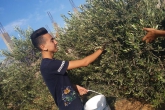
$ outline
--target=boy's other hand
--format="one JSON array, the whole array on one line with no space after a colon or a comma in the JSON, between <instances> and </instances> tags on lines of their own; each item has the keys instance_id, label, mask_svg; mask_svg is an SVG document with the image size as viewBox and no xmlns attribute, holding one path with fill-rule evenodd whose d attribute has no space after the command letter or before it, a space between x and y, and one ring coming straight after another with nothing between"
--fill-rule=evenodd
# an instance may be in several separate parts
<instances>
[{"instance_id":1,"label":"boy's other hand","mask_svg":"<svg viewBox=\"0 0 165 110\"><path fill-rule=\"evenodd\" d=\"M143 28L143 30L147 31L147 33L143 38L142 40L147 42L145 43L153 42L151 41L155 40L158 36L156 33L157 30L152 28Z\"/></svg>"},{"instance_id":2,"label":"boy's other hand","mask_svg":"<svg viewBox=\"0 0 165 110\"><path fill-rule=\"evenodd\" d=\"M76 87L80 95L82 95L87 94L88 90L78 85L76 85Z\"/></svg>"}]
</instances>

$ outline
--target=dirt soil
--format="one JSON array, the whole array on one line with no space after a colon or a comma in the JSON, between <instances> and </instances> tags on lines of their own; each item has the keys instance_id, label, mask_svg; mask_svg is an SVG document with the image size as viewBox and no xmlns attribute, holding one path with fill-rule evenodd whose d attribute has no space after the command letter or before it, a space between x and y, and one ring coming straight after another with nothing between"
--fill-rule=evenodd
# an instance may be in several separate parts
<instances>
[{"instance_id":1,"label":"dirt soil","mask_svg":"<svg viewBox=\"0 0 165 110\"><path fill-rule=\"evenodd\" d=\"M120 100L116 100L114 104L114 107L112 107L112 110L165 110L165 104L162 104L159 108L155 108L151 106L153 105L145 104L144 104L140 102L135 100L121 99Z\"/></svg>"},{"instance_id":2,"label":"dirt soil","mask_svg":"<svg viewBox=\"0 0 165 110\"><path fill-rule=\"evenodd\" d=\"M115 110L157 110L151 106L152 105L146 104L142 104L142 103L138 101L134 101L125 99L120 99L122 100L117 100L114 106Z\"/></svg>"}]
</instances>

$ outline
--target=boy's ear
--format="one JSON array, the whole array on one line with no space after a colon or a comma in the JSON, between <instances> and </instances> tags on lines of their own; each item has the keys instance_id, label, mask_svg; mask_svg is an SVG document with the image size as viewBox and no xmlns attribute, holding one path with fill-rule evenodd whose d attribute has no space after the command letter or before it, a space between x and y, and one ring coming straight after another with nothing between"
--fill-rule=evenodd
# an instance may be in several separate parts
<instances>
[{"instance_id":1,"label":"boy's ear","mask_svg":"<svg viewBox=\"0 0 165 110\"><path fill-rule=\"evenodd\" d=\"M49 50L43 45L38 46L42 49L41 50L45 51Z\"/></svg>"}]
</instances>

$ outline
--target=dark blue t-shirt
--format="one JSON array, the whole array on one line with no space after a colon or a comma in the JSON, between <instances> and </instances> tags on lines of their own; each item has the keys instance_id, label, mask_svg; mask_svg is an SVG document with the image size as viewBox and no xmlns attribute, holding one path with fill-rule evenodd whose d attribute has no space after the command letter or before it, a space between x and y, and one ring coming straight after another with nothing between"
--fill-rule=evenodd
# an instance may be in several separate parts
<instances>
[{"instance_id":1,"label":"dark blue t-shirt","mask_svg":"<svg viewBox=\"0 0 165 110\"><path fill-rule=\"evenodd\" d=\"M69 63L68 61L64 61L52 59L44 58L46 59L42 59L41 65L40 67L41 73L46 84L55 101L56 104L59 108L59 110L82 110L83 108L82 102L81 101L74 89L70 81L66 72Z\"/></svg>"}]
</instances>

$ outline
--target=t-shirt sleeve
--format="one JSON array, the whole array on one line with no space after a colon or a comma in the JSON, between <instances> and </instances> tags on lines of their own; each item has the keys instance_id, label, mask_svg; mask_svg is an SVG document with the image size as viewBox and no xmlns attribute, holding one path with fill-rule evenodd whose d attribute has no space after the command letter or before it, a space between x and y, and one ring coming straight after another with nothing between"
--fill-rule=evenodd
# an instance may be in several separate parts
<instances>
[{"instance_id":1,"label":"t-shirt sleeve","mask_svg":"<svg viewBox=\"0 0 165 110\"><path fill-rule=\"evenodd\" d=\"M63 75L63 73L64 75L67 70L69 63L68 61L56 60L51 60L49 63L47 68L50 73L59 74Z\"/></svg>"}]
</instances>

